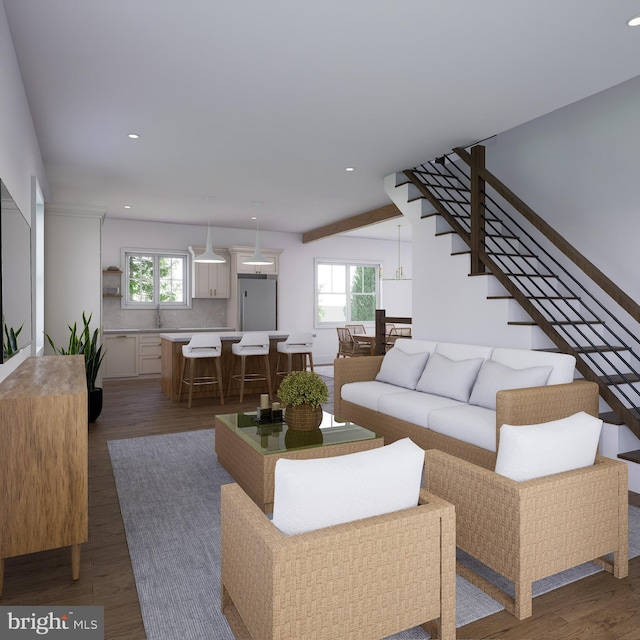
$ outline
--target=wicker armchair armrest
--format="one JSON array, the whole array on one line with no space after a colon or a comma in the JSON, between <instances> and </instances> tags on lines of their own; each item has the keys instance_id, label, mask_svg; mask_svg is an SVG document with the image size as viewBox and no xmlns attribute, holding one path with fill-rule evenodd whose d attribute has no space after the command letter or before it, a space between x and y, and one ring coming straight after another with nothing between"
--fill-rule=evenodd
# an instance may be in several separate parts
<instances>
[{"instance_id":1,"label":"wicker armchair armrest","mask_svg":"<svg viewBox=\"0 0 640 640\"><path fill-rule=\"evenodd\" d=\"M496 395L496 445L499 445L499 431L502 424L517 425L535 424L560 419L574 414L580 411L584 411L594 416L598 417L598 387L595 382L583 381L575 381L571 383L516 389L499 390Z\"/></svg>"},{"instance_id":2,"label":"wicker armchair armrest","mask_svg":"<svg viewBox=\"0 0 640 640\"><path fill-rule=\"evenodd\" d=\"M383 356L366 356L368 357L346 358L336 358L334 361L334 414L340 415L342 398L341 397L341 387L345 384L353 382L366 381L370 381L374 380L381 367Z\"/></svg>"}]
</instances>

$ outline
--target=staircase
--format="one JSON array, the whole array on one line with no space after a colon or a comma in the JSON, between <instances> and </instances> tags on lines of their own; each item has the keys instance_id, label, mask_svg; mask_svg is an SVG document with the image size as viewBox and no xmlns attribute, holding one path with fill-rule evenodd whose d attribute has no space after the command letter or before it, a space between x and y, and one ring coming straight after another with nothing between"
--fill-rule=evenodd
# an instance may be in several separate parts
<instances>
[{"instance_id":1,"label":"staircase","mask_svg":"<svg viewBox=\"0 0 640 640\"><path fill-rule=\"evenodd\" d=\"M599 385L601 397L609 410L600 415L609 424L626 424L636 437L640 437L640 325L640 307L484 167L484 147L476 146L469 151L457 148L454 153L406 171L398 184L409 183L415 199L426 199L464 244L471 257L470 275L492 274L524 311L523 319L511 323L537 326L544 332L555 350L575 355L577 372L585 379L594 381Z\"/></svg>"}]
</instances>

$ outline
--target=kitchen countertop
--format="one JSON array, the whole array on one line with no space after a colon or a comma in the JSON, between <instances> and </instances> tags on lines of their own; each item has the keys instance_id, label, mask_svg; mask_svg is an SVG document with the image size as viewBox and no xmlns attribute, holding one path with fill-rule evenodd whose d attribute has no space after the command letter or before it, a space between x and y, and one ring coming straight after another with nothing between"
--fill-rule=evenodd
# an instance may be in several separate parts
<instances>
[{"instance_id":1,"label":"kitchen countertop","mask_svg":"<svg viewBox=\"0 0 640 640\"><path fill-rule=\"evenodd\" d=\"M145 329L134 328L132 329L106 329L102 332L106 335L114 334L133 333L187 333L192 334L198 332L226 332L233 331L234 327L219 327L197 328L164 328Z\"/></svg>"},{"instance_id":2,"label":"kitchen countertop","mask_svg":"<svg viewBox=\"0 0 640 640\"><path fill-rule=\"evenodd\" d=\"M270 331L262 332L248 331L246 332L217 330L214 331L219 332L221 340L240 340L244 334L261 333L267 333L270 339L286 339L291 332L285 331ZM188 342L190 339L193 333L210 330L203 329L205 330L182 330L179 332L169 331L160 334L160 337L172 342Z\"/></svg>"}]
</instances>

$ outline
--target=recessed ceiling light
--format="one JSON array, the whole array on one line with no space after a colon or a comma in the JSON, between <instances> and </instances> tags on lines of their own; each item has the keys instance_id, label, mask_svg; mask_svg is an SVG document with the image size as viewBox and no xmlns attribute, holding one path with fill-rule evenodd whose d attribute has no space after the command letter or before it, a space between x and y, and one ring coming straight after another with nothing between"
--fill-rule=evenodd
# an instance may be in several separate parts
<instances>
[{"instance_id":1,"label":"recessed ceiling light","mask_svg":"<svg viewBox=\"0 0 640 640\"><path fill-rule=\"evenodd\" d=\"M136 133L129 133L128 136L131 139L139 139L140 137L140 135Z\"/></svg>"},{"instance_id":2,"label":"recessed ceiling light","mask_svg":"<svg viewBox=\"0 0 640 640\"><path fill-rule=\"evenodd\" d=\"M627 21L627 25L630 26L634 27L636 26L640 26L640 15L631 18Z\"/></svg>"},{"instance_id":3,"label":"recessed ceiling light","mask_svg":"<svg viewBox=\"0 0 640 640\"><path fill-rule=\"evenodd\" d=\"M127 209L131 209L131 205L124 205L124 208Z\"/></svg>"},{"instance_id":4,"label":"recessed ceiling light","mask_svg":"<svg viewBox=\"0 0 640 640\"><path fill-rule=\"evenodd\" d=\"M355 170L354 167L347 167L345 170L348 172L353 172Z\"/></svg>"}]
</instances>

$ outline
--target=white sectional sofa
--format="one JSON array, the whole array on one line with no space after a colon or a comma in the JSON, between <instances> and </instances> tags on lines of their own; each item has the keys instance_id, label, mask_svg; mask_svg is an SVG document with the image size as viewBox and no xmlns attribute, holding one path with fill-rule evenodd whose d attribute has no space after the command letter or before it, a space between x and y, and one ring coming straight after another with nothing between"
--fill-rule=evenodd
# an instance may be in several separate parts
<instances>
[{"instance_id":1,"label":"white sectional sofa","mask_svg":"<svg viewBox=\"0 0 640 640\"><path fill-rule=\"evenodd\" d=\"M334 413L337 417L354 422L380 433L388 443L407 436L424 449L436 448L491 469L495 463L500 425L505 424L530 424L558 419L582 410L598 416L597 395L587 391L594 383L574 381L575 358L559 353L420 340L399 339L385 356L336 359L334 363L335 381Z\"/></svg>"}]
</instances>

